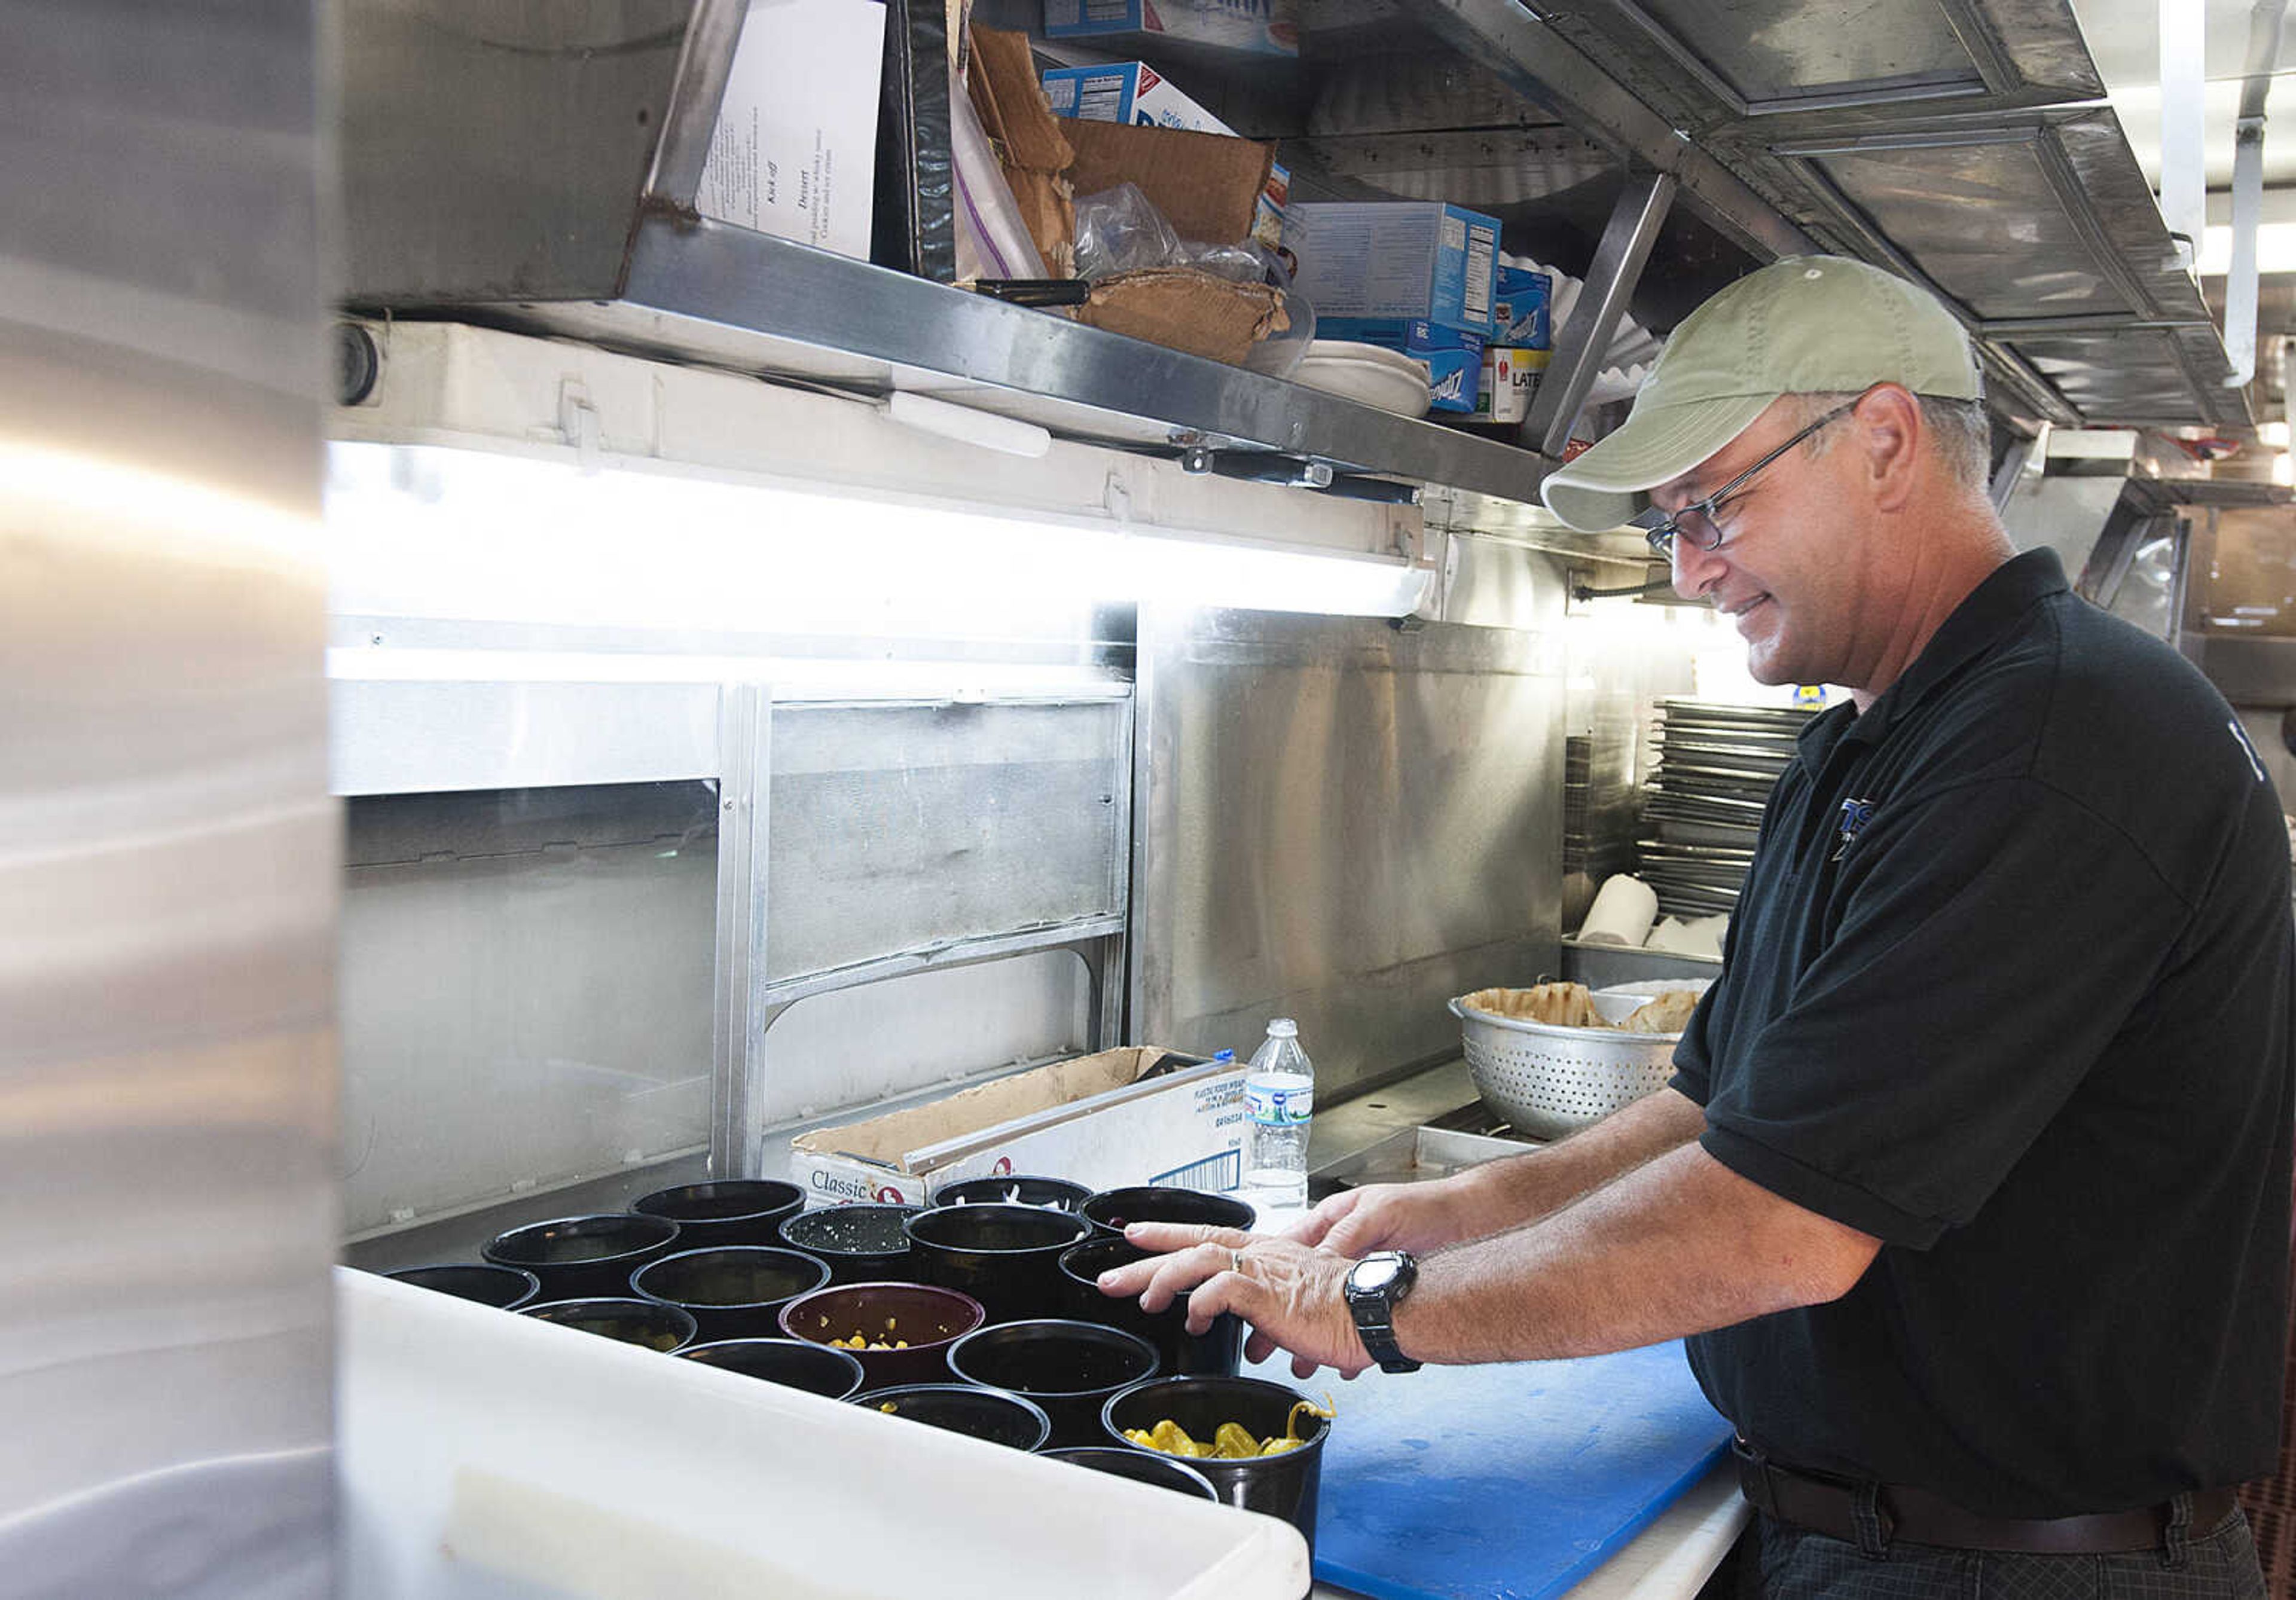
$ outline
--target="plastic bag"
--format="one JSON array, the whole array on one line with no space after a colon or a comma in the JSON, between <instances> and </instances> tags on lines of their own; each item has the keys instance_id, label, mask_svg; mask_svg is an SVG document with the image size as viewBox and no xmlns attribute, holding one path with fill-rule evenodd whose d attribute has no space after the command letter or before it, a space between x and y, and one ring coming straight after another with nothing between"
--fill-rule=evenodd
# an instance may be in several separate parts
<instances>
[{"instance_id":1,"label":"plastic bag","mask_svg":"<svg viewBox=\"0 0 2296 1600\"><path fill-rule=\"evenodd\" d=\"M958 281L985 277L1040 279L1048 275L991 144L964 87L952 72L950 127L955 193L955 248Z\"/></svg>"},{"instance_id":2,"label":"plastic bag","mask_svg":"<svg viewBox=\"0 0 2296 1600\"><path fill-rule=\"evenodd\" d=\"M1124 273L1175 264L1182 243L1168 221L1137 185L1128 182L1075 201L1075 250L1077 275L1093 280Z\"/></svg>"},{"instance_id":3,"label":"plastic bag","mask_svg":"<svg viewBox=\"0 0 2296 1600\"><path fill-rule=\"evenodd\" d=\"M1280 269L1272 271L1274 258L1254 241L1221 246L1189 241L1181 242L1174 264L1185 265L1236 283L1275 282L1279 286L1286 286Z\"/></svg>"}]
</instances>

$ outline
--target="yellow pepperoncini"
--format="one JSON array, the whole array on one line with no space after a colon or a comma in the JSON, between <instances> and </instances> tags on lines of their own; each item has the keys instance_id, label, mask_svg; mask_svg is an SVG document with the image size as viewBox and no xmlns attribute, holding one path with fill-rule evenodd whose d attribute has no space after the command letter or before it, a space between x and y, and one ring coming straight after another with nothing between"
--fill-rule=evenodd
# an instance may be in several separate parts
<instances>
[{"instance_id":1,"label":"yellow pepperoncini","mask_svg":"<svg viewBox=\"0 0 2296 1600\"><path fill-rule=\"evenodd\" d=\"M1239 1423L1228 1422L1220 1424L1216 1431L1213 1455L1223 1459L1241 1459L1260 1455L1260 1442Z\"/></svg>"},{"instance_id":2,"label":"yellow pepperoncini","mask_svg":"<svg viewBox=\"0 0 2296 1600\"><path fill-rule=\"evenodd\" d=\"M1152 1429L1124 1429L1126 1440L1140 1447L1188 1458L1244 1459L1284 1453L1306 1442L1298 1434L1299 1421L1303 1415L1332 1420L1337 1413L1332 1393L1327 1390L1323 1405L1302 1399L1288 1414L1284 1433L1261 1440L1238 1422L1219 1424L1210 1442L1196 1441L1171 1418L1160 1419Z\"/></svg>"}]
</instances>

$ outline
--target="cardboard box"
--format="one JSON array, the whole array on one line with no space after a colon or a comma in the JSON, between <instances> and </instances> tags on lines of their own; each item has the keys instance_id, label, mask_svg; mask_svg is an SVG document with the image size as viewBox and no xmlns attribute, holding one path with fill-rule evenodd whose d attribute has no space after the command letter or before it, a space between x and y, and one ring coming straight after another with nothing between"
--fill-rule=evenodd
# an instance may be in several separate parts
<instances>
[{"instance_id":1,"label":"cardboard box","mask_svg":"<svg viewBox=\"0 0 2296 1600\"><path fill-rule=\"evenodd\" d=\"M1280 291L1264 283L1239 283L1186 267L1159 267L1115 275L1095 281L1089 300L1078 309L1078 319L1089 325L1232 365L1241 364L1257 342L1290 326Z\"/></svg>"},{"instance_id":2,"label":"cardboard box","mask_svg":"<svg viewBox=\"0 0 2296 1600\"><path fill-rule=\"evenodd\" d=\"M886 12L878 0L758 0L748 10L696 193L696 209L714 218L865 260L870 254L878 111Z\"/></svg>"},{"instance_id":3,"label":"cardboard box","mask_svg":"<svg viewBox=\"0 0 2296 1600\"><path fill-rule=\"evenodd\" d=\"M1073 269L1073 217L1065 196L1095 193L1128 181L1137 185L1184 239L1230 244L1250 237L1272 174L1273 146L1240 138L1166 128L1054 117L1024 35L975 27L970 93L1000 152L1006 175L1048 265L1056 274ZM1278 292L1261 283L1239 284L1193 268L1160 267L1098 281L1077 317L1086 324L1217 360L1239 363L1256 341L1289 325Z\"/></svg>"},{"instance_id":4,"label":"cardboard box","mask_svg":"<svg viewBox=\"0 0 2296 1600\"><path fill-rule=\"evenodd\" d=\"M1060 125L1076 154L1067 175L1077 195L1091 195L1127 181L1136 184L1183 239L1229 244L1249 237L1273 164L1273 146L1239 138L1171 129L1070 119Z\"/></svg>"},{"instance_id":5,"label":"cardboard box","mask_svg":"<svg viewBox=\"0 0 2296 1600\"><path fill-rule=\"evenodd\" d=\"M1072 188L1066 176L1077 152L1062 129L1081 124L1064 123L1052 115L1037 77L1026 35L976 27L969 31L972 68L966 76L967 94L996 150L1005 181L1047 271L1056 278L1074 275Z\"/></svg>"},{"instance_id":6,"label":"cardboard box","mask_svg":"<svg viewBox=\"0 0 2296 1600\"><path fill-rule=\"evenodd\" d=\"M1013 1074L908 1110L799 1136L791 1143L791 1176L816 1202L878 1202L926 1204L943 1185L970 1177L1031 1173L1065 1177L1098 1189L1154 1182L1218 1192L1234 1188L1241 1181L1246 1119L1242 1093L1244 1068L1150 1046L1119 1048Z\"/></svg>"},{"instance_id":7,"label":"cardboard box","mask_svg":"<svg viewBox=\"0 0 2296 1600\"><path fill-rule=\"evenodd\" d=\"M1045 0L1045 33L1051 38L1089 39L1110 45L1178 45L1217 52L1296 56L1299 52L1299 0Z\"/></svg>"},{"instance_id":8,"label":"cardboard box","mask_svg":"<svg viewBox=\"0 0 2296 1600\"><path fill-rule=\"evenodd\" d=\"M1234 137L1233 130L1184 94L1147 63L1134 62L1103 66L1055 69L1045 72L1042 81L1054 114L1065 119L1171 128L1180 131ZM1280 163L1272 163L1256 205L1250 235L1274 251L1282 246L1283 217L1288 199L1290 173Z\"/></svg>"},{"instance_id":9,"label":"cardboard box","mask_svg":"<svg viewBox=\"0 0 2296 1600\"><path fill-rule=\"evenodd\" d=\"M1054 114L1064 118L1177 129L1232 136L1233 131L1145 62L1133 62L1095 66L1054 69L1044 72L1042 81Z\"/></svg>"},{"instance_id":10,"label":"cardboard box","mask_svg":"<svg viewBox=\"0 0 2296 1600\"><path fill-rule=\"evenodd\" d=\"M1554 293L1552 275L1501 263L1496 271L1493 347L1544 351L1551 348L1550 308Z\"/></svg>"},{"instance_id":11,"label":"cardboard box","mask_svg":"<svg viewBox=\"0 0 2296 1600\"><path fill-rule=\"evenodd\" d=\"M1352 338L1361 334L1326 332L1331 319L1421 321L1487 340L1491 337L1499 224L1495 217L1439 202L1294 203L1287 212L1283 242L1299 261L1296 285L1318 312L1318 337Z\"/></svg>"},{"instance_id":12,"label":"cardboard box","mask_svg":"<svg viewBox=\"0 0 2296 1600\"><path fill-rule=\"evenodd\" d=\"M1408 356L1427 368L1431 390L1430 410L1466 415L1477 412L1484 367L1485 341L1479 336L1416 320L1318 317L1316 331L1319 339L1346 340L1372 344Z\"/></svg>"},{"instance_id":13,"label":"cardboard box","mask_svg":"<svg viewBox=\"0 0 2296 1600\"><path fill-rule=\"evenodd\" d=\"M1475 413L1477 420L1495 423L1519 423L1528 415L1530 400L1551 356L1549 350L1494 346L1485 349L1480 385Z\"/></svg>"}]
</instances>

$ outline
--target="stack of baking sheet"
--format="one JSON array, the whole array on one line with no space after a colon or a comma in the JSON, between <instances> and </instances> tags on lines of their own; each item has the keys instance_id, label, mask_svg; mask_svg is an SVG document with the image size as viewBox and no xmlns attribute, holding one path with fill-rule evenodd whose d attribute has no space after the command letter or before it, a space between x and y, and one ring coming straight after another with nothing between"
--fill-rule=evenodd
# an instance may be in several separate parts
<instances>
[{"instance_id":1,"label":"stack of baking sheet","mask_svg":"<svg viewBox=\"0 0 2296 1600\"><path fill-rule=\"evenodd\" d=\"M1637 874L1657 892L1661 913L1688 919L1733 910L1752 856L1761 817L1770 791L1794 752L1796 737L1812 713L1800 709L1734 705L1669 697L1660 703L1656 731L1656 755L1645 789Z\"/></svg>"},{"instance_id":2,"label":"stack of baking sheet","mask_svg":"<svg viewBox=\"0 0 2296 1600\"><path fill-rule=\"evenodd\" d=\"M1574 735L1565 740L1564 825L1562 849L1564 923L1570 927L1582 919L1599 886L1612 874L1634 871L1636 839L1640 827L1634 768L1633 722L1628 718L1620 732L1598 737Z\"/></svg>"}]
</instances>

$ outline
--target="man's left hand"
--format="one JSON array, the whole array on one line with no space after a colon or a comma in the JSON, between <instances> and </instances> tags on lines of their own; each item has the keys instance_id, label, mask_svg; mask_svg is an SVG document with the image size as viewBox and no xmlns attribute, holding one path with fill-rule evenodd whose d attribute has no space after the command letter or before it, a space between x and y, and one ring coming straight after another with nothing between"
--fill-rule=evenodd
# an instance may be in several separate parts
<instances>
[{"instance_id":1,"label":"man's left hand","mask_svg":"<svg viewBox=\"0 0 2296 1600\"><path fill-rule=\"evenodd\" d=\"M1179 1293L1189 1293L1187 1325L1191 1334L1202 1334L1221 1312L1237 1313L1251 1328L1244 1357L1258 1363L1280 1349L1292 1355L1293 1374L1304 1380L1326 1365L1349 1379L1371 1366L1344 1297L1345 1278L1355 1263L1351 1259L1290 1240L1205 1226L1166 1223L1135 1223L1126 1229L1126 1238L1155 1256L1100 1275L1097 1286L1108 1296L1138 1297L1144 1311L1163 1311Z\"/></svg>"}]
</instances>

